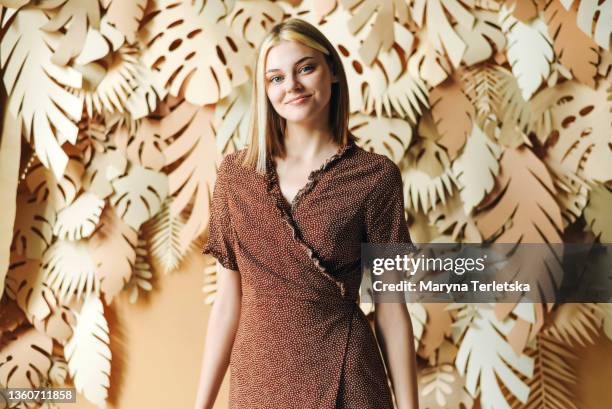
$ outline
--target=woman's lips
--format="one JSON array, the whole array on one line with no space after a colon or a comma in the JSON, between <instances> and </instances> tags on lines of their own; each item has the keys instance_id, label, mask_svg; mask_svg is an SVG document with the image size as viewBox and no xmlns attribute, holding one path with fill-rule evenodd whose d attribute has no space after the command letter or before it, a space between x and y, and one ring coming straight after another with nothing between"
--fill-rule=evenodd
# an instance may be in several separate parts
<instances>
[{"instance_id":1,"label":"woman's lips","mask_svg":"<svg viewBox=\"0 0 612 409\"><path fill-rule=\"evenodd\" d=\"M307 100L310 96L311 95L307 95L295 100L293 100L291 101L287 103L293 105L298 105L302 103Z\"/></svg>"}]
</instances>

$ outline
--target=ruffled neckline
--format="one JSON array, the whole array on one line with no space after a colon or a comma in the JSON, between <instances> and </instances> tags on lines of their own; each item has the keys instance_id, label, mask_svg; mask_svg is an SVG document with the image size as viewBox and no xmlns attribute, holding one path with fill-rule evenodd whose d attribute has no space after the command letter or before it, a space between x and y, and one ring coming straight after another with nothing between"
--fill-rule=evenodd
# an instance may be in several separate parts
<instances>
[{"instance_id":1,"label":"ruffled neckline","mask_svg":"<svg viewBox=\"0 0 612 409\"><path fill-rule=\"evenodd\" d=\"M290 228L294 239L306 252L317 268L320 274L326 279L334 284L340 292L341 299L345 299L347 297L345 284L329 273L315 250L308 245L304 240L294 220L293 215L297 205L304 196L313 189L316 184L325 172L334 163L342 157L355 146L355 141L349 141L348 143L339 148L337 152L326 160L319 168L314 170L309 174L308 181L305 186L300 189L293 199L292 203L288 203L280 188L274 160L268 155L266 170L266 187L268 192L274 200L276 207L279 212L281 217Z\"/></svg>"}]
</instances>

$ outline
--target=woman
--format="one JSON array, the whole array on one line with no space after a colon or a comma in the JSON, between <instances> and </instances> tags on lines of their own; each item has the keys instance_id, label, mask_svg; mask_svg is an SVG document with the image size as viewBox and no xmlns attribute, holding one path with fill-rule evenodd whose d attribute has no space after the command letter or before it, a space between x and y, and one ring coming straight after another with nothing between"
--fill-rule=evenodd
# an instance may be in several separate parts
<instances>
[{"instance_id":1,"label":"woman","mask_svg":"<svg viewBox=\"0 0 612 409\"><path fill-rule=\"evenodd\" d=\"M378 303L375 308L375 330L384 357L381 357L375 334L357 303L360 280L360 242L411 243L404 215L401 175L396 165L386 157L363 150L355 144L355 137L348 132L348 90L342 63L333 46L315 27L299 19L290 19L274 27L261 44L254 73L250 147L225 156L220 166L213 195L208 241L203 251L218 259L218 293L210 315L196 409L211 408L229 362L231 366L230 387L230 409L332 409L336 408L393 409L392 397L385 370L385 363L399 409L417 409L416 368L413 333L405 303Z\"/></svg>"}]
</instances>

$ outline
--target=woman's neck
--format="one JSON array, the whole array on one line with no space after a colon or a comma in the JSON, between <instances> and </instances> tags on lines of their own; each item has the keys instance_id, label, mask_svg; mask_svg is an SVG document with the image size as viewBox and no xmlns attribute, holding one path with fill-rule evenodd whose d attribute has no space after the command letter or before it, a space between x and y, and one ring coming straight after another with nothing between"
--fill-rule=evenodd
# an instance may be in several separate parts
<instances>
[{"instance_id":1,"label":"woman's neck","mask_svg":"<svg viewBox=\"0 0 612 409\"><path fill-rule=\"evenodd\" d=\"M315 128L311 127L306 128L296 124L288 124L286 131L284 142L285 148L285 155L284 159L295 160L295 159L309 161L321 156L327 156L328 151L335 151L338 146L334 139L332 134L328 127Z\"/></svg>"}]
</instances>

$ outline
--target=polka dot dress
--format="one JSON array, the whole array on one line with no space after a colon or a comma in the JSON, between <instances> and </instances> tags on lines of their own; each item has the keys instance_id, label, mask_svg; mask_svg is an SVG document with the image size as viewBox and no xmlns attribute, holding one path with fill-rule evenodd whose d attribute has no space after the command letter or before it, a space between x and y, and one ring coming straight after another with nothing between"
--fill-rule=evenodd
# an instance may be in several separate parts
<instances>
[{"instance_id":1,"label":"polka dot dress","mask_svg":"<svg viewBox=\"0 0 612 409\"><path fill-rule=\"evenodd\" d=\"M351 141L309 176L309 180L290 203L282 196L274 163L269 158L265 176L240 165L245 149L225 156L220 166L213 195L208 241L203 252L212 254L227 268L239 271L243 294L240 320L230 360L230 409L393 409L392 400L385 368L374 333L357 302L361 277L360 242L385 243L411 243L405 218L401 175L397 165L385 156L366 151Z\"/></svg>"}]
</instances>

